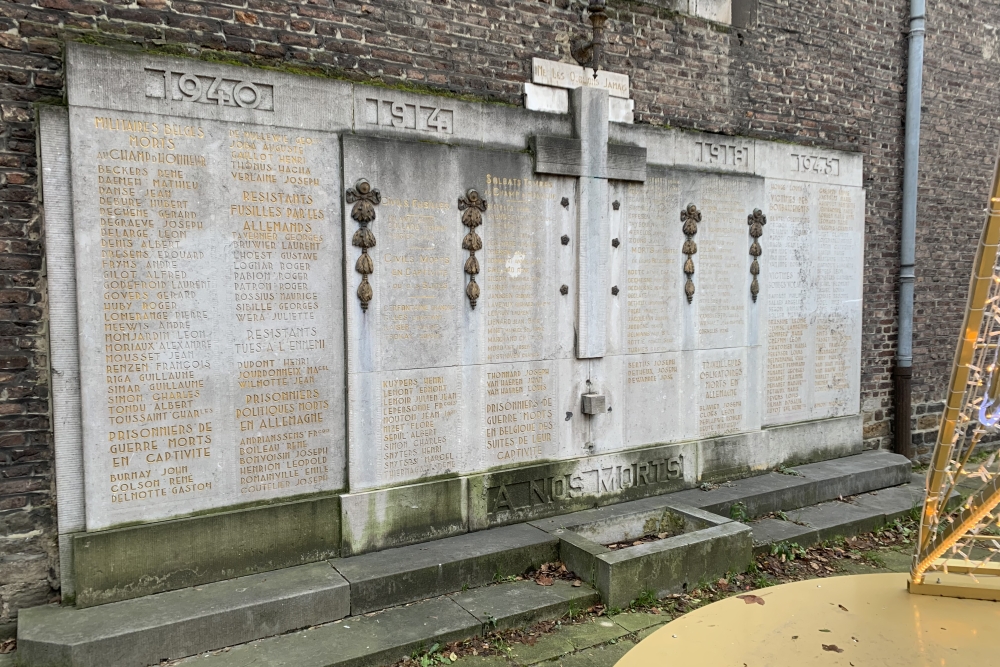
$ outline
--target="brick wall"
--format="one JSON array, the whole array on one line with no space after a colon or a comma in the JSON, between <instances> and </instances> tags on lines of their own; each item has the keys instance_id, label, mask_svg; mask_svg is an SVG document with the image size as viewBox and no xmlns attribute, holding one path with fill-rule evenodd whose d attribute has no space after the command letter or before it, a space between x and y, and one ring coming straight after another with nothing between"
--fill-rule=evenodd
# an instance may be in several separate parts
<instances>
[{"instance_id":1,"label":"brick wall","mask_svg":"<svg viewBox=\"0 0 1000 667\"><path fill-rule=\"evenodd\" d=\"M964 311L971 268L981 230L1000 137L1000 103L995 92L1000 75L1000 4L984 2L948 2L937 0L929 3L928 20L936 29L927 32L924 77L924 115L922 120L920 192L917 227L913 402L927 411L914 410L914 439L918 455L928 457L933 447Z\"/></svg>"},{"instance_id":2,"label":"brick wall","mask_svg":"<svg viewBox=\"0 0 1000 667\"><path fill-rule=\"evenodd\" d=\"M233 3L192 0L0 0L0 381L0 628L12 621L17 608L46 601L56 587L51 437L49 419L41 210L38 204L34 106L62 100L63 92L62 43L70 38L197 56L311 70L361 81L378 79L517 103L533 56L567 60L572 39L585 36L585 2L565 0L306 0L242 0ZM891 447L891 373L894 352L908 0L759 0L756 28L733 29L672 12L673 0L611 1L607 67L631 75L638 121L797 142L863 152L868 192L862 390L866 443L871 447ZM914 399L916 439L932 442L952 354L1000 122L999 101L989 98L990 83L1000 79L1000 32L1000 6L990 0L930 1L919 237Z\"/></svg>"},{"instance_id":3,"label":"brick wall","mask_svg":"<svg viewBox=\"0 0 1000 667\"><path fill-rule=\"evenodd\" d=\"M38 202L38 178L33 104L47 98L61 99L61 44L56 40L39 40L31 29L18 35L18 5L6 3L0 6L0 638L13 632L16 609L46 603L58 586L52 480L52 438L49 419L45 281L43 269L42 217Z\"/></svg>"}]
</instances>

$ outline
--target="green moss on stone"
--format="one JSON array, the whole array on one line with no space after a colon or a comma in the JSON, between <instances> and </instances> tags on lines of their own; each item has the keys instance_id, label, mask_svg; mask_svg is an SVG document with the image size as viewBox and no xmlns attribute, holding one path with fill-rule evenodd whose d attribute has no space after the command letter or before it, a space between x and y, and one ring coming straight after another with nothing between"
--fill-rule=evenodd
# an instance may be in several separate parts
<instances>
[{"instance_id":1,"label":"green moss on stone","mask_svg":"<svg viewBox=\"0 0 1000 667\"><path fill-rule=\"evenodd\" d=\"M298 501L277 503L160 522L73 535L73 564L78 606L90 606L318 561L338 556L340 549L340 496L323 496Z\"/></svg>"},{"instance_id":2,"label":"green moss on stone","mask_svg":"<svg viewBox=\"0 0 1000 667\"><path fill-rule=\"evenodd\" d=\"M411 81L386 81L378 77L372 77L353 71L327 66L295 63L248 54L237 54L230 52L199 48L196 53L192 53L185 45L149 42L140 44L113 35L97 32L67 34L67 40L98 46L138 53L196 60L224 65L278 72L294 75L344 81L364 85L469 102L493 104L513 107L517 106L499 98L463 93Z\"/></svg>"}]
</instances>

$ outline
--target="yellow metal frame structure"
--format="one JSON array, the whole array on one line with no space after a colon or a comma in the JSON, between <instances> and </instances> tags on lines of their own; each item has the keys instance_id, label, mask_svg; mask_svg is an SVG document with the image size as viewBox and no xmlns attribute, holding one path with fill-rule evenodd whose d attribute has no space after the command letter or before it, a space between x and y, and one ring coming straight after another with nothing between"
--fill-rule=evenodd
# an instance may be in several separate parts
<instances>
[{"instance_id":1,"label":"yellow metal frame structure","mask_svg":"<svg viewBox=\"0 0 1000 667\"><path fill-rule=\"evenodd\" d=\"M1000 463L996 452L984 459L976 450L984 436L996 432L995 424L1000 423L1000 266L997 261L1000 242L1000 165L998 161L991 192L987 218L980 240L975 260L962 332L956 352L947 399L929 472L919 535L908 587L911 593L993 600L1000 600L999 578L988 583L980 577L1000 577ZM960 485L967 490L974 479L976 489L956 506L949 502Z\"/></svg>"}]
</instances>

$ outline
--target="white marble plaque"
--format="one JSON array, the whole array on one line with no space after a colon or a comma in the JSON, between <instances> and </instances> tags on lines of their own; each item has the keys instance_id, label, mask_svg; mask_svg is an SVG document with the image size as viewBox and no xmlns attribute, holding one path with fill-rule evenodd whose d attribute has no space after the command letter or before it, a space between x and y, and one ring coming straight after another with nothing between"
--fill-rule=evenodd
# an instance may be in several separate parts
<instances>
[{"instance_id":1,"label":"white marble plaque","mask_svg":"<svg viewBox=\"0 0 1000 667\"><path fill-rule=\"evenodd\" d=\"M656 354L628 355L623 358L625 377L626 443L628 447L637 447L653 443L681 441L694 438L697 434L692 427L692 410L687 408L685 398L690 396L687 371L684 364L690 355L678 352L669 352Z\"/></svg>"},{"instance_id":2,"label":"white marble plaque","mask_svg":"<svg viewBox=\"0 0 1000 667\"><path fill-rule=\"evenodd\" d=\"M622 348L628 355L680 349L682 336L681 308L687 305L683 290L683 256L680 252L684 239L679 218L681 208L680 195L680 182L677 172L651 168L645 184L628 184L624 189L621 208L624 243L616 255L624 255L624 293L619 296L619 302L624 301L622 316Z\"/></svg>"},{"instance_id":3,"label":"white marble plaque","mask_svg":"<svg viewBox=\"0 0 1000 667\"><path fill-rule=\"evenodd\" d=\"M864 193L860 188L811 182L767 179L768 220L763 238L762 283L766 285L767 299L764 423L769 425L852 414L859 410L862 276L863 263Z\"/></svg>"},{"instance_id":4,"label":"white marble plaque","mask_svg":"<svg viewBox=\"0 0 1000 667\"><path fill-rule=\"evenodd\" d=\"M532 58L532 80L534 84L570 89L578 88L582 86L599 88L608 90L609 94L617 97L626 98L630 96L628 75L600 70L595 78L593 69L567 63L536 58Z\"/></svg>"},{"instance_id":5,"label":"white marble plaque","mask_svg":"<svg viewBox=\"0 0 1000 667\"><path fill-rule=\"evenodd\" d=\"M572 206L561 203L575 198L574 179L536 176L525 155L348 136L345 140L345 178L348 186L365 177L381 195L371 227L378 244L371 250L375 269L369 278L374 296L365 311L356 293L362 279L354 265L361 251L352 245L353 229L345 235L349 372L350 378L351 488L357 490L523 463L556 456L560 439L556 420L559 380L553 360L573 354L573 300L559 293L560 284L571 284L576 273L571 244L563 245L560 237L574 231ZM475 255L478 273L468 274L471 251L463 247L468 233L458 201L474 188L486 202L481 225L474 230L483 243ZM416 408L407 406L419 396L392 383L408 382L419 388L429 378L445 378L440 392L448 401L430 400ZM480 292L474 306L467 290L473 277ZM346 205L345 218L357 228Z\"/></svg>"},{"instance_id":6,"label":"white marble plaque","mask_svg":"<svg viewBox=\"0 0 1000 667\"><path fill-rule=\"evenodd\" d=\"M482 404L479 410L481 414L480 431L474 435L485 444L485 456L479 468L484 469L528 463L557 457L560 431L558 389L559 379L557 361L509 364L492 364L481 367L480 374Z\"/></svg>"},{"instance_id":7,"label":"white marble plaque","mask_svg":"<svg viewBox=\"0 0 1000 667\"><path fill-rule=\"evenodd\" d=\"M689 366L688 382L695 392L692 409L696 409L697 433L701 439L737 433L753 429L755 425L759 428L759 418L755 413L755 403L751 403L751 387L755 379L749 352L745 347L735 349L705 350L694 353Z\"/></svg>"},{"instance_id":8,"label":"white marble plaque","mask_svg":"<svg viewBox=\"0 0 1000 667\"><path fill-rule=\"evenodd\" d=\"M124 114L76 107L71 110L73 170L87 496L87 529L97 529L129 521L158 519L203 509L344 487L342 312L338 305L341 288L340 204L330 193L340 181L337 138L316 132L136 113Z\"/></svg>"},{"instance_id":9,"label":"white marble plaque","mask_svg":"<svg viewBox=\"0 0 1000 667\"><path fill-rule=\"evenodd\" d=\"M573 89L567 116L187 60L125 54L70 44L67 68L72 218L60 207L71 189L47 173L46 202L57 242L73 229L77 303L68 303L65 278L51 292L53 340L79 340L82 450L71 422L56 433L62 485L85 490L85 503L66 514L88 531L321 492L373 490L490 471L508 475L563 461L570 476L547 478L553 498L583 489L596 497L655 482L688 483L726 457L731 445L766 448L769 427L859 413L864 221L861 155L756 140L617 123L630 108L627 76L534 59L533 92ZM536 174L529 141L536 136L580 138L584 178ZM607 180L608 143L647 148L646 181ZM376 240L363 261L352 194L360 178L379 191L368 227ZM752 297L749 217L756 207L766 213L757 299ZM682 210L690 203L701 212L692 253L694 296L687 301ZM689 452L655 463L629 450L662 443ZM487 202L478 227L464 218L471 189ZM45 162L58 165L59 130L51 128ZM57 408L73 390L69 382L54 382ZM604 409L584 411L584 394L603 396ZM761 465L775 457L763 448L743 458ZM56 315L77 312L79 336ZM72 372L75 352L56 360ZM615 469L593 468L596 455Z\"/></svg>"},{"instance_id":10,"label":"white marble plaque","mask_svg":"<svg viewBox=\"0 0 1000 667\"><path fill-rule=\"evenodd\" d=\"M750 291L752 258L749 253L751 241L747 219L754 209L762 206L764 199L763 179L733 176L703 174L684 179L681 190L681 207L691 203L697 206L702 216L694 239L698 252L693 256L695 271L693 278L695 293L691 304L682 295L680 302L686 318L685 349L733 348L756 344L758 314L763 301L753 302ZM681 228L680 218L674 223Z\"/></svg>"}]
</instances>

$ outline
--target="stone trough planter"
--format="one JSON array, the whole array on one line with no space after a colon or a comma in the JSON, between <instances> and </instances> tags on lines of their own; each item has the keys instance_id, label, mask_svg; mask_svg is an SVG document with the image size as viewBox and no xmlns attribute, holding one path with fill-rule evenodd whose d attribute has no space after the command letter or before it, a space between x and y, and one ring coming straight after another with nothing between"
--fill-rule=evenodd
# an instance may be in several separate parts
<instances>
[{"instance_id":1,"label":"stone trough planter","mask_svg":"<svg viewBox=\"0 0 1000 667\"><path fill-rule=\"evenodd\" d=\"M752 536L748 526L699 509L677 504L669 504L660 497L627 505L590 510L534 523L560 537L560 556L566 566L598 589L605 603L611 607L624 607L647 591L659 596L693 590L701 582L714 580L731 572L744 572L752 560ZM645 535L670 534L666 538L614 550L602 545L639 540Z\"/></svg>"}]
</instances>

